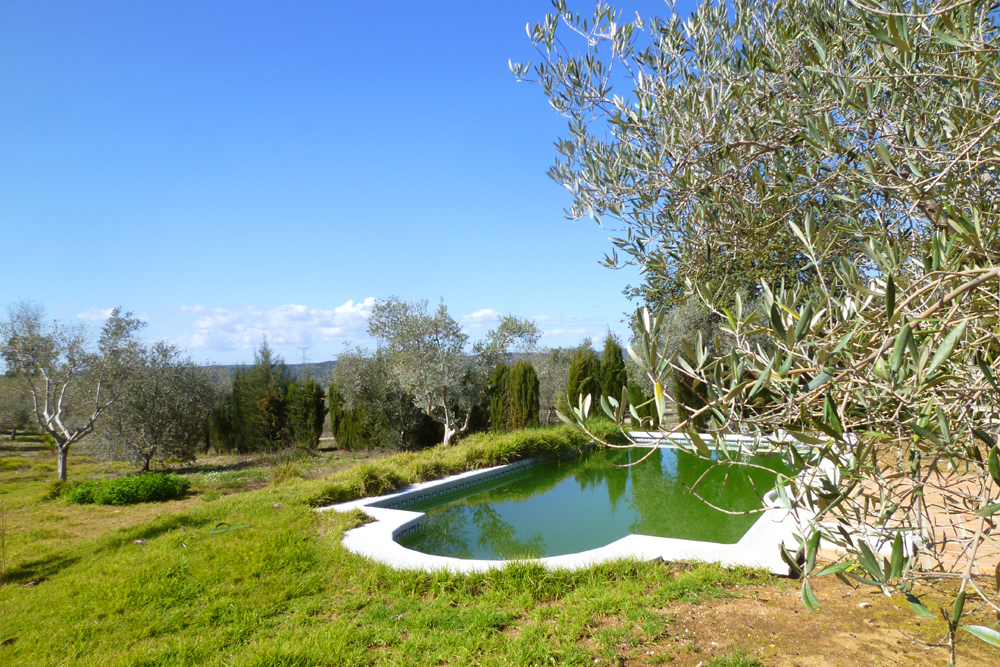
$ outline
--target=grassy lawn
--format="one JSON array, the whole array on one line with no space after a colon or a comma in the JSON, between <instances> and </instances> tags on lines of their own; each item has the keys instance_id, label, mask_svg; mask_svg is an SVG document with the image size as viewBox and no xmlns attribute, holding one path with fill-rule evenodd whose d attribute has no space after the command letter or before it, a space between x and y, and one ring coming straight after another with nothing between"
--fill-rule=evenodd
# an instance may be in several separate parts
<instances>
[{"instance_id":1,"label":"grassy lawn","mask_svg":"<svg viewBox=\"0 0 1000 667\"><path fill-rule=\"evenodd\" d=\"M366 519L360 514L316 513L313 507L334 497L345 499L472 467L560 448L550 433L493 440L472 437L452 448L384 457L363 453L328 452L312 457L207 458L178 472L189 475L193 489L184 499L119 507L70 504L60 498L45 500L54 474L54 457L29 441L0 441L0 510L4 523L4 585L0 586L0 665L160 666L179 665L271 666L398 665L686 665L759 667L763 665L870 665L944 663L913 638L934 642L944 622L920 621L881 594L841 590L831 577L820 614L808 614L798 600L797 583L778 580L762 572L709 566L624 561L576 572L550 571L527 563L484 574L400 572L349 553L340 544L343 533ZM92 461L80 449L70 456L70 480L123 473L122 468ZM997 654L971 643L961 664L990 664Z\"/></svg>"},{"instance_id":2,"label":"grassy lawn","mask_svg":"<svg viewBox=\"0 0 1000 667\"><path fill-rule=\"evenodd\" d=\"M0 663L7 665L366 665L481 664L486 665L619 664L624 656L671 633L670 604L733 596L736 589L766 575L707 566L675 567L652 563L621 562L574 573L547 571L537 566L519 565L480 576L399 572L348 553L339 545L342 533L364 520L362 514L315 513L312 506L333 484L372 463L353 455L336 454L299 460L206 460L191 477L195 491L183 500L123 507L72 505L60 499L42 500L55 469L49 454L34 451L0 458L0 497L6 520L6 583L0 591ZM76 453L71 458L71 480L121 471ZM669 649L641 653L650 664L671 660ZM403 455L400 471L414 467L414 455Z\"/></svg>"}]
</instances>

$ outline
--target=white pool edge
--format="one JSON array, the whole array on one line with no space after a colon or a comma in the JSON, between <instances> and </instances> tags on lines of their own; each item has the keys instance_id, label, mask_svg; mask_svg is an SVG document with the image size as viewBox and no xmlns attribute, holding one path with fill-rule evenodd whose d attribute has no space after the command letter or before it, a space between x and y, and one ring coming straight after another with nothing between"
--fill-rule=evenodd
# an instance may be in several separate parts
<instances>
[{"instance_id":1,"label":"white pool edge","mask_svg":"<svg viewBox=\"0 0 1000 667\"><path fill-rule=\"evenodd\" d=\"M396 542L395 538L417 528L425 514L401 508L471 484L500 478L536 464L535 460L529 459L510 464L462 473L447 478L412 485L396 493L318 508L319 512L332 510L346 512L359 509L375 520L345 533L341 544L350 551L397 569L432 571L478 572L505 567L513 561L462 559L426 554L407 549ZM797 527L794 520L772 492L766 496L767 509L736 544L726 544L640 535L629 535L603 547L578 553L530 560L552 569L580 569L604 562L621 559L715 562L728 567L741 566L765 569L774 574L787 575L790 569L779 556L779 544L784 543L793 553L798 546L793 536ZM821 468L821 473L835 475L837 471Z\"/></svg>"}]
</instances>

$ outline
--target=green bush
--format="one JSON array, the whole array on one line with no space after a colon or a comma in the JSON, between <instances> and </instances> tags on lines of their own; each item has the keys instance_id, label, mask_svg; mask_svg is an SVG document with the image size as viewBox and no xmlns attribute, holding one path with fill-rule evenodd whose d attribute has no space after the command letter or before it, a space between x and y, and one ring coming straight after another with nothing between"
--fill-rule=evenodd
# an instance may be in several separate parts
<instances>
[{"instance_id":1,"label":"green bush","mask_svg":"<svg viewBox=\"0 0 1000 667\"><path fill-rule=\"evenodd\" d=\"M87 480L73 484L64 490L62 495L72 504L128 505L143 502L163 501L179 497L186 493L190 485L188 480L176 475L161 473L146 473L138 475L102 480Z\"/></svg>"}]
</instances>

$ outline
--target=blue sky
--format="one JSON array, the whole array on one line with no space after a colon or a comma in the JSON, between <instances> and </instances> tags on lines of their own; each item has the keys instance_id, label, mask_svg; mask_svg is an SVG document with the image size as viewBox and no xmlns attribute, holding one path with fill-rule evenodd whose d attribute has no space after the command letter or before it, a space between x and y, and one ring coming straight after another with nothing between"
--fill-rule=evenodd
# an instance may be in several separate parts
<instances>
[{"instance_id":1,"label":"blue sky","mask_svg":"<svg viewBox=\"0 0 1000 667\"><path fill-rule=\"evenodd\" d=\"M444 302L475 340L504 312L535 319L544 332L543 345L570 345L611 328L624 333L623 312L634 308L620 292L637 274L605 269L597 263L612 246L593 220L566 221L567 193L545 175L566 122L550 109L539 87L515 82L507 62L537 58L524 30L551 9L546 0L493 3L447 2L9 2L0 0L0 226L5 238L0 301L34 300L59 320L97 322L117 304L148 319L145 336L179 343L198 361L247 362L264 334L289 362L299 360L299 345L309 345L312 361L333 359L347 341L366 344L365 317L373 300L390 296ZM667 12L663 2L619 2L627 17ZM570 8L591 13L592 3L576 2Z\"/></svg>"}]
</instances>

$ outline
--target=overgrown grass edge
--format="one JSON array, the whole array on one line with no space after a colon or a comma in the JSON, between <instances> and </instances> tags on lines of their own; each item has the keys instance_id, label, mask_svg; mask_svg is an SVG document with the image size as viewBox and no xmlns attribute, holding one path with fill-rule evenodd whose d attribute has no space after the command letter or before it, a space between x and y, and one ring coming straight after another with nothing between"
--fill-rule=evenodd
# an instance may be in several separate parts
<instances>
[{"instance_id":1,"label":"overgrown grass edge","mask_svg":"<svg viewBox=\"0 0 1000 667\"><path fill-rule=\"evenodd\" d=\"M416 452L405 452L355 466L348 470L334 474L320 490L307 499L308 504L317 507L347 502L362 498L392 493L411 484L438 479L463 472L507 464L530 458L552 459L592 446L592 439L583 432L564 425L553 427L529 429L500 434L486 433L474 434L449 447L439 446ZM615 425L607 421L596 420L587 426L597 435L608 442L627 444Z\"/></svg>"}]
</instances>

